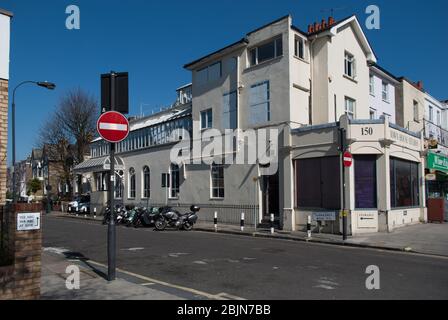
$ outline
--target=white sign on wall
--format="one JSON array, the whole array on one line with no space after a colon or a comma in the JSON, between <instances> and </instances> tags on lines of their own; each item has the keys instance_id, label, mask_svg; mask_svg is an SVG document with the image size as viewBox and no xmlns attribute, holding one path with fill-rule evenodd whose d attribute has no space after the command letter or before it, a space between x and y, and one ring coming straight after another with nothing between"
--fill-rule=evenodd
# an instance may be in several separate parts
<instances>
[{"instance_id":1,"label":"white sign on wall","mask_svg":"<svg viewBox=\"0 0 448 320\"><path fill-rule=\"evenodd\" d=\"M35 213L18 213L17 218L17 230L20 231L39 230L40 228L41 217L39 212Z\"/></svg>"},{"instance_id":2,"label":"white sign on wall","mask_svg":"<svg viewBox=\"0 0 448 320\"><path fill-rule=\"evenodd\" d=\"M313 215L313 221L335 221L336 219L336 213L334 212L314 212Z\"/></svg>"}]
</instances>

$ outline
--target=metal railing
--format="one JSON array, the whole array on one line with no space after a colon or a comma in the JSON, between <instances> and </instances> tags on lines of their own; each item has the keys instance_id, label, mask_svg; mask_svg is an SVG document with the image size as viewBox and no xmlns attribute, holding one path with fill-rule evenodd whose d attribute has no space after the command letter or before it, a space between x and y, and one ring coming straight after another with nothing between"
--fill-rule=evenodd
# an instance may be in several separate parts
<instances>
[{"instance_id":1,"label":"metal railing","mask_svg":"<svg viewBox=\"0 0 448 320\"><path fill-rule=\"evenodd\" d=\"M428 120L424 120L424 137L427 139L431 138L437 139L440 144L444 146L448 146L448 131L442 128L441 126L434 123Z\"/></svg>"},{"instance_id":2,"label":"metal railing","mask_svg":"<svg viewBox=\"0 0 448 320\"><path fill-rule=\"evenodd\" d=\"M218 224L240 225L242 212L244 213L245 225L248 226L255 226L258 224L259 216L259 205L232 205L210 204L194 204L200 207L200 210L198 214L198 223L213 223L215 212L218 214ZM191 204L177 204L169 203L168 205L180 212L186 212L190 210ZM142 202L137 206L144 207L161 207L167 205L163 203Z\"/></svg>"}]
</instances>

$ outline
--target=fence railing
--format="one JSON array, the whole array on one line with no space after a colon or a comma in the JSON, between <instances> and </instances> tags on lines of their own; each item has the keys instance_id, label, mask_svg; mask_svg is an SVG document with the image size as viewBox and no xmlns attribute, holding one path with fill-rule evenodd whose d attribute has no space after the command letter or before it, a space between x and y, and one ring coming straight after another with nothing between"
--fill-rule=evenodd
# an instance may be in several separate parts
<instances>
[{"instance_id":1,"label":"fence railing","mask_svg":"<svg viewBox=\"0 0 448 320\"><path fill-rule=\"evenodd\" d=\"M200 210L198 214L198 222L213 223L215 212L217 212L219 224L240 225L242 212L244 213L245 223L246 226L254 226L258 224L259 218L259 206L255 205L231 205L209 204L194 204L200 207ZM173 208L181 212L189 211L191 204L168 204ZM146 207L160 207L165 206L165 204L157 203L150 203L142 202L137 206Z\"/></svg>"}]
</instances>

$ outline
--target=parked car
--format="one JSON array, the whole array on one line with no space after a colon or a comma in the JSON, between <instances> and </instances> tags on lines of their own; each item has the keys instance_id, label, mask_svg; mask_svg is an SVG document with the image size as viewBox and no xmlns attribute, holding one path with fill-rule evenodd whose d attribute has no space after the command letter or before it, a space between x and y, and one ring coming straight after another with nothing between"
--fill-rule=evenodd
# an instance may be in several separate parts
<instances>
[{"instance_id":1,"label":"parked car","mask_svg":"<svg viewBox=\"0 0 448 320\"><path fill-rule=\"evenodd\" d=\"M81 195L83 196L78 196L73 199L73 201L69 202L68 207L68 212L71 213L90 213L90 195Z\"/></svg>"}]
</instances>

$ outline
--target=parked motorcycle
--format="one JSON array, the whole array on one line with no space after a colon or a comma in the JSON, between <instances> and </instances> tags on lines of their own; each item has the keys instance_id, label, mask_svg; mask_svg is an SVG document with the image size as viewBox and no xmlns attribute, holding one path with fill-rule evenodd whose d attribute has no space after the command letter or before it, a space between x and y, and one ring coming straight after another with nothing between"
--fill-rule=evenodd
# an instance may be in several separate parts
<instances>
[{"instance_id":1,"label":"parked motorcycle","mask_svg":"<svg viewBox=\"0 0 448 320\"><path fill-rule=\"evenodd\" d=\"M119 204L115 205L115 223L118 224L122 223L125 216L126 212L127 211L125 207ZM110 208L109 205L105 208L105 210L102 223L104 225L109 223L111 216Z\"/></svg>"},{"instance_id":2,"label":"parked motorcycle","mask_svg":"<svg viewBox=\"0 0 448 320\"><path fill-rule=\"evenodd\" d=\"M170 207L163 207L159 209L159 214L156 216L155 225L156 230L163 231L167 227L173 227L184 230L189 231L192 229L198 218L197 213L200 209L197 205L192 205L189 212L183 214L176 210Z\"/></svg>"},{"instance_id":3,"label":"parked motorcycle","mask_svg":"<svg viewBox=\"0 0 448 320\"><path fill-rule=\"evenodd\" d=\"M148 209L146 208L141 208L138 210L136 212L131 223L135 228L137 228L141 226L150 227L148 226L152 226L156 223L155 222L159 216L159 208L155 207L153 207Z\"/></svg>"}]
</instances>

